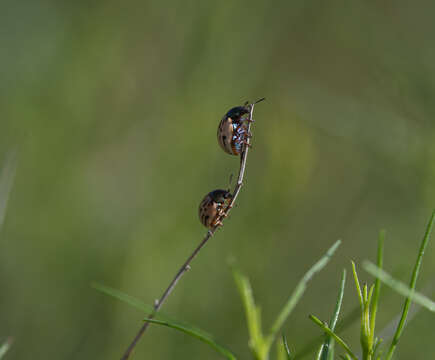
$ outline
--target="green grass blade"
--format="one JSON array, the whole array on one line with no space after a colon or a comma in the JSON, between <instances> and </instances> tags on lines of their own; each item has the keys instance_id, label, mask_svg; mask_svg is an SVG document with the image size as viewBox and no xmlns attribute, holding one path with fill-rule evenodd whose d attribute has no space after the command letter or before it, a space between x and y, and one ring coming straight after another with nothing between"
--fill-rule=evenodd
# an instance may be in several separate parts
<instances>
[{"instance_id":1,"label":"green grass blade","mask_svg":"<svg viewBox=\"0 0 435 360\"><path fill-rule=\"evenodd\" d=\"M250 345L252 350L258 355L269 351L265 347L265 341L262 333L261 324L261 315L259 307L256 306L251 285L248 278L240 273L237 269L233 269L233 274L238 290L240 294L245 311L250 339Z\"/></svg>"},{"instance_id":2,"label":"green grass blade","mask_svg":"<svg viewBox=\"0 0 435 360\"><path fill-rule=\"evenodd\" d=\"M363 295L361 289L360 284L357 273L356 268L354 261L351 261L352 265L352 270L354 278L355 284L357 291L358 296L362 312L364 309L364 302Z\"/></svg>"},{"instance_id":3,"label":"green grass blade","mask_svg":"<svg viewBox=\"0 0 435 360\"><path fill-rule=\"evenodd\" d=\"M91 287L105 294L124 302L146 313L150 313L154 311L154 308L138 299L123 292L113 288L97 283L91 283Z\"/></svg>"},{"instance_id":4,"label":"green grass blade","mask_svg":"<svg viewBox=\"0 0 435 360\"><path fill-rule=\"evenodd\" d=\"M212 336L202 330L196 328L188 327L182 324L178 323L159 320L146 318L143 320L151 323L168 327L180 331L197 339L207 344L215 350L226 358L232 360L236 360L236 357L229 350L222 346L216 343L216 342Z\"/></svg>"},{"instance_id":5,"label":"green grass blade","mask_svg":"<svg viewBox=\"0 0 435 360\"><path fill-rule=\"evenodd\" d=\"M12 344L12 338L8 338L0 347L0 359L2 359L6 353L7 353L10 348Z\"/></svg>"},{"instance_id":6,"label":"green grass blade","mask_svg":"<svg viewBox=\"0 0 435 360\"><path fill-rule=\"evenodd\" d=\"M325 324L323 322L313 315L309 315L309 318L320 327L322 328L325 333L333 338L339 345L343 347L343 348L347 353L353 360L358 360L358 359L355 354L351 351L350 347L335 333Z\"/></svg>"},{"instance_id":7,"label":"green grass blade","mask_svg":"<svg viewBox=\"0 0 435 360\"><path fill-rule=\"evenodd\" d=\"M145 303L139 299L129 295L121 291L107 286L99 283L94 282L90 286L103 294L108 295L129 305L147 314L150 314L154 312L154 307ZM160 311L154 316L158 319L161 319L171 321L178 321L163 313ZM190 326L189 323L185 325Z\"/></svg>"},{"instance_id":8,"label":"green grass blade","mask_svg":"<svg viewBox=\"0 0 435 360\"><path fill-rule=\"evenodd\" d=\"M10 192L11 191L16 169L16 159L15 152L10 152L6 157L6 159L0 173L0 228L2 227L6 213L6 210Z\"/></svg>"},{"instance_id":9,"label":"green grass blade","mask_svg":"<svg viewBox=\"0 0 435 360\"><path fill-rule=\"evenodd\" d=\"M342 276L340 284L340 288L336 304L333 315L330 322L330 328L333 333L335 330L338 319L342 304L346 279L346 271L344 268L343 271ZM324 360L332 359L334 350L333 349L333 338L328 335L323 344L321 348L319 359Z\"/></svg>"},{"instance_id":10,"label":"green grass blade","mask_svg":"<svg viewBox=\"0 0 435 360\"><path fill-rule=\"evenodd\" d=\"M330 327L332 331L335 331L336 326L341 308L344 294L344 291L346 279L346 271L344 268L343 271L340 286L339 294L337 300L336 306L330 323Z\"/></svg>"},{"instance_id":11,"label":"green grass blade","mask_svg":"<svg viewBox=\"0 0 435 360\"><path fill-rule=\"evenodd\" d=\"M378 354L381 343L382 345L383 339L375 338L373 349L373 358L376 359L381 356Z\"/></svg>"},{"instance_id":12,"label":"green grass blade","mask_svg":"<svg viewBox=\"0 0 435 360\"><path fill-rule=\"evenodd\" d=\"M377 276L375 283L373 298L371 303L371 307L370 311L371 315L370 326L370 340L373 345L375 334L375 328L377 311L380 293L381 285L381 281ZM381 230L379 237L378 243L377 260L377 267L382 269L383 265L383 252L385 236L385 231Z\"/></svg>"},{"instance_id":13,"label":"green grass blade","mask_svg":"<svg viewBox=\"0 0 435 360\"><path fill-rule=\"evenodd\" d=\"M318 261L310 268L297 285L295 289L282 310L281 311L273 325L270 331L270 334L268 338L270 342L273 342L277 334L292 311L302 296L306 289L308 281L318 272L322 270L326 265L342 241L338 240L333 245L319 261Z\"/></svg>"},{"instance_id":14,"label":"green grass blade","mask_svg":"<svg viewBox=\"0 0 435 360\"><path fill-rule=\"evenodd\" d=\"M292 360L291 354L290 351L287 340L285 335L283 333L282 338L282 340L285 351L287 356L287 360Z\"/></svg>"},{"instance_id":15,"label":"green grass blade","mask_svg":"<svg viewBox=\"0 0 435 360\"><path fill-rule=\"evenodd\" d=\"M157 319L150 319L146 318L145 321L173 328L186 333L208 344L228 359L236 359L234 355L228 350L215 342L212 336L200 329L188 324L175 321L160 312L156 315ZM93 288L103 293L126 303L146 313L152 313L154 310L153 306L146 304L138 299L113 288L97 283L92 283Z\"/></svg>"},{"instance_id":16,"label":"green grass blade","mask_svg":"<svg viewBox=\"0 0 435 360\"><path fill-rule=\"evenodd\" d=\"M330 346L329 344L329 349L328 353L327 360L334 360L335 356L335 342L331 342Z\"/></svg>"},{"instance_id":17,"label":"green grass blade","mask_svg":"<svg viewBox=\"0 0 435 360\"><path fill-rule=\"evenodd\" d=\"M424 253L430 238L431 233L435 219L435 210L434 210L427 226L425 234L422 241L412 275L409 287L413 292L415 289L417 279L420 269ZM389 360L392 358L395 349L402 333L408 313L411 301L411 297L408 297L405 301L403 309L401 318L398 325L393 339L390 345L386 359Z\"/></svg>"},{"instance_id":18,"label":"green grass blade","mask_svg":"<svg viewBox=\"0 0 435 360\"><path fill-rule=\"evenodd\" d=\"M361 310L359 304L356 308L355 306L352 311L345 315L343 319L338 322L335 333L339 333L347 329L352 325L360 318L360 312ZM324 340L324 335L320 335L312 340L305 344L303 348L294 354L296 359L302 359L306 357L313 352L318 345Z\"/></svg>"},{"instance_id":19,"label":"green grass blade","mask_svg":"<svg viewBox=\"0 0 435 360\"><path fill-rule=\"evenodd\" d=\"M433 312L435 312L435 302L430 299L424 295L409 288L406 284L394 278L389 274L369 261L364 261L363 266L366 271L372 275L376 277L381 281L394 290L405 297L410 298L410 300L424 307Z\"/></svg>"},{"instance_id":20,"label":"green grass blade","mask_svg":"<svg viewBox=\"0 0 435 360\"><path fill-rule=\"evenodd\" d=\"M276 360L292 360L289 348L287 343L287 339L283 333L282 336L280 340L276 342Z\"/></svg>"}]
</instances>

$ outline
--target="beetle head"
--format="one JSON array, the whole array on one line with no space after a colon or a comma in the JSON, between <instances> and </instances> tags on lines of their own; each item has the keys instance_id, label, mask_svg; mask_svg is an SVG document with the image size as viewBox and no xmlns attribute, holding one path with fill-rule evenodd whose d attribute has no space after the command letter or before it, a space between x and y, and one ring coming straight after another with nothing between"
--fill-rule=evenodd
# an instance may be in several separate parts
<instances>
[{"instance_id":1,"label":"beetle head","mask_svg":"<svg viewBox=\"0 0 435 360\"><path fill-rule=\"evenodd\" d=\"M215 203L224 203L226 199L230 199L232 196L230 192L226 190L217 189L209 193L209 195Z\"/></svg>"},{"instance_id":2,"label":"beetle head","mask_svg":"<svg viewBox=\"0 0 435 360\"><path fill-rule=\"evenodd\" d=\"M243 106L238 106L231 109L227 112L226 117L227 117L231 118L234 122L238 122L242 116L249 113L249 111L247 107Z\"/></svg>"}]
</instances>

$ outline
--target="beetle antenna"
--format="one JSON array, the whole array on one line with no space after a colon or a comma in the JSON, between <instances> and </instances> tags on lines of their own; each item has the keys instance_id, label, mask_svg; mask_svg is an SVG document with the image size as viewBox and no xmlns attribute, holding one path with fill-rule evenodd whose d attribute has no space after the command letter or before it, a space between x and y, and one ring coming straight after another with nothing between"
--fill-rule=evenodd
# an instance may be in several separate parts
<instances>
[{"instance_id":1,"label":"beetle antenna","mask_svg":"<svg viewBox=\"0 0 435 360\"><path fill-rule=\"evenodd\" d=\"M258 100L253 103L256 104L260 102L265 100L267 98L264 97L262 98L261 98Z\"/></svg>"}]
</instances>

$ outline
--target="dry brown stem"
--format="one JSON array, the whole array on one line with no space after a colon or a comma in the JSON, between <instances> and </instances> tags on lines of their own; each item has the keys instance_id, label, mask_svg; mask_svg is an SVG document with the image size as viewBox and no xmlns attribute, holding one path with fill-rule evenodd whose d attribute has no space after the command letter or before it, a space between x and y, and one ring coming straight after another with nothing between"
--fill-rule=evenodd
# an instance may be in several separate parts
<instances>
[{"instance_id":1,"label":"dry brown stem","mask_svg":"<svg viewBox=\"0 0 435 360\"><path fill-rule=\"evenodd\" d=\"M154 310L147 318L151 319L154 317L173 290L178 282L184 274L184 273L190 269L190 263L213 235L214 235L216 231L221 225L217 225L208 231L204 238L180 268L167 288L162 295L160 299L155 301ZM249 136L248 138L241 155L240 165L238 179L233 192L230 202L226 207L219 219L222 223L234 205L237 197L243 185L243 181L245 172L248 150L251 139ZM121 359L122 360L127 360L141 337L148 327L150 323L146 321L139 330L132 342L127 349ZM263 98L249 105L250 110L247 131L249 135L252 123L252 117L255 104L265 99Z\"/></svg>"}]
</instances>

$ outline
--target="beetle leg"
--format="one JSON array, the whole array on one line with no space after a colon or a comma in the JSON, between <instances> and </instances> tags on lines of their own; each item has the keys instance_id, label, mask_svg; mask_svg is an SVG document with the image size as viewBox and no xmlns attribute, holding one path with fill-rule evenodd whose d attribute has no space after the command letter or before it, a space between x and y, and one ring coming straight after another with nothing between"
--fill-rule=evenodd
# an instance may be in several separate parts
<instances>
[{"instance_id":1,"label":"beetle leg","mask_svg":"<svg viewBox=\"0 0 435 360\"><path fill-rule=\"evenodd\" d=\"M239 129L238 127L236 133L240 135L241 135L247 132L247 131L244 127L240 126Z\"/></svg>"}]
</instances>

